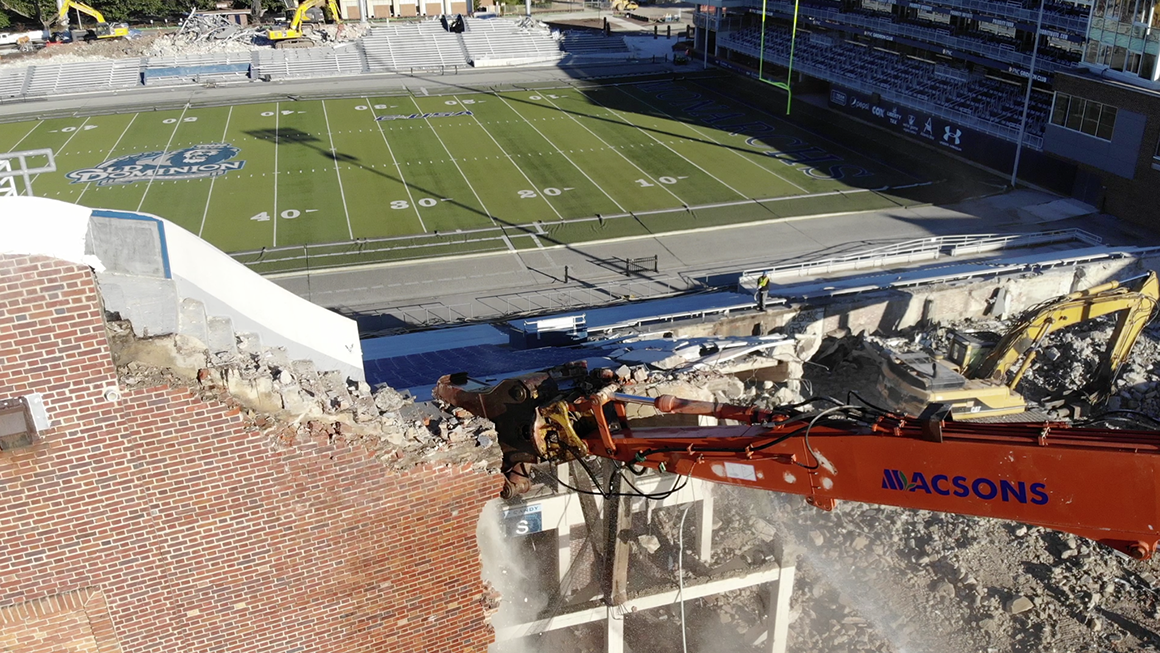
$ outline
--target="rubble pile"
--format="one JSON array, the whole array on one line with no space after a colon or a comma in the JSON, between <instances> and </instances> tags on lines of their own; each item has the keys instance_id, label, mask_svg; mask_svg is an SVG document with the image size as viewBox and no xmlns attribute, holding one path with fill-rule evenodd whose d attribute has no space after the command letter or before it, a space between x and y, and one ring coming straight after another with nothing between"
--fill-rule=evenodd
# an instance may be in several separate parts
<instances>
[{"instance_id":1,"label":"rubble pile","mask_svg":"<svg viewBox=\"0 0 1160 653\"><path fill-rule=\"evenodd\" d=\"M1046 340L1040 354L1021 387L1022 391L1033 396L1050 394L1052 390L1080 387L1091 377L1107 349L1114 327L1114 319L1110 316L1077 325L1051 335ZM1113 393L1104 409L1109 411L1128 410L1137 411L1155 419L1160 418L1160 326L1153 323L1142 332L1120 372Z\"/></svg>"},{"instance_id":2,"label":"rubble pile","mask_svg":"<svg viewBox=\"0 0 1160 653\"><path fill-rule=\"evenodd\" d=\"M177 32L164 34L156 38L145 53L145 56L170 56L250 51L258 44L268 44L262 28L242 27L222 15L190 13Z\"/></svg>"},{"instance_id":3,"label":"rubble pile","mask_svg":"<svg viewBox=\"0 0 1160 653\"><path fill-rule=\"evenodd\" d=\"M107 326L121 384L126 388L185 387L204 400L221 402L240 410L249 424L269 437L274 446L287 446L312 440L326 442L335 440L381 452L380 459L393 468L406 469L422 463L449 464L475 463L490 469L498 467L500 455L492 423L460 410L445 413L427 404L416 404L412 398L383 385L373 389L367 382L353 380L336 371L319 371L311 360L291 360L282 347L262 348L245 336L238 336L236 352L211 352L199 341L181 335L138 339L127 321L108 321Z\"/></svg>"},{"instance_id":4,"label":"rubble pile","mask_svg":"<svg viewBox=\"0 0 1160 653\"><path fill-rule=\"evenodd\" d=\"M91 43L79 42L56 44L33 53L11 55L3 58L0 67L23 67L47 64L81 63L126 58L149 57L169 57L189 55L246 52L271 49L273 45L266 36L267 26L241 26L220 15L191 13L176 31L160 33L143 33L130 39L115 39L99 40ZM368 32L368 26L361 23L354 22L339 24L309 24L304 27L305 36L319 43L337 43L357 41Z\"/></svg>"},{"instance_id":5,"label":"rubble pile","mask_svg":"<svg viewBox=\"0 0 1160 653\"><path fill-rule=\"evenodd\" d=\"M80 63L149 56L155 40L162 37L155 33L142 35L132 39L113 39L99 40L91 43L79 42L56 44L32 53L27 53L8 56L3 58L0 67L9 68L17 68L48 64L57 64Z\"/></svg>"},{"instance_id":6,"label":"rubble pile","mask_svg":"<svg viewBox=\"0 0 1160 653\"><path fill-rule=\"evenodd\" d=\"M808 506L801 498L722 485L716 492L720 528L714 534L715 559L731 556L771 536L789 559L797 558L797 575L791 608L790 651L944 651L950 653L1080 651L1160 651L1160 595L1152 563L1134 561L1079 537L1011 522L843 502L831 514ZM738 636L753 628L764 628L765 611L728 609ZM739 606L763 603L757 590L739 596Z\"/></svg>"}]
</instances>

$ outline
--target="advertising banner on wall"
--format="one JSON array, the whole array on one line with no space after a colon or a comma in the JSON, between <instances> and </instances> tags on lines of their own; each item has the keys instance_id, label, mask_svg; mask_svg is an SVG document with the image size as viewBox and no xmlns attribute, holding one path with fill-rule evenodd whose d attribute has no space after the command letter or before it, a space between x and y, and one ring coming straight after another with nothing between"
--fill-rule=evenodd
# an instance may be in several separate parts
<instances>
[{"instance_id":1,"label":"advertising banner on wall","mask_svg":"<svg viewBox=\"0 0 1160 653\"><path fill-rule=\"evenodd\" d=\"M832 86L830 92L830 107L860 119L929 143L999 171L1010 171L1014 161L1015 143L966 127L955 121L936 116L885 100L875 100L873 96L838 86ZM1070 192L1070 186L1075 174L1075 167L1037 151L1025 147L1021 156L1020 176L1063 192Z\"/></svg>"},{"instance_id":2,"label":"advertising banner on wall","mask_svg":"<svg viewBox=\"0 0 1160 653\"><path fill-rule=\"evenodd\" d=\"M877 101L871 96L855 91L835 86L830 91L830 104L861 119L890 128L995 167L1009 166L1014 156L1015 144L963 126L959 123L883 100Z\"/></svg>"}]
</instances>

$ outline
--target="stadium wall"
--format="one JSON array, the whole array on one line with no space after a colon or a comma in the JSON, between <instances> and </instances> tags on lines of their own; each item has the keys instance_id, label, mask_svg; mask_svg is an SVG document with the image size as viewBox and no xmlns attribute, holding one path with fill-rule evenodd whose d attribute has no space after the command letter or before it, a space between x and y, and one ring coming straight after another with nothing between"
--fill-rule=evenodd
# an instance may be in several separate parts
<instances>
[{"instance_id":1,"label":"stadium wall","mask_svg":"<svg viewBox=\"0 0 1160 653\"><path fill-rule=\"evenodd\" d=\"M900 105L882 103L863 93L833 85L830 91L830 106L845 113L888 130L897 132L955 154L1003 173L1010 173L1013 165L1016 147L1015 143L980 132L945 119ZM1019 178L1067 195L1071 193L1076 173L1075 166L1024 146L1020 156Z\"/></svg>"},{"instance_id":2,"label":"stadium wall","mask_svg":"<svg viewBox=\"0 0 1160 653\"><path fill-rule=\"evenodd\" d=\"M222 401L203 399L181 387L123 387L112 361L102 305L90 267L45 256L0 255L0 400L41 393L49 422L33 445L0 451L0 547L6 559L0 570L0 646L6 650L111 652L171 651L243 653L301 651L485 651L492 638L485 611L475 530L485 502L497 494L502 477L459 466L394 471L373 452L321 436L289 443L271 437L268 422L257 422Z\"/></svg>"},{"instance_id":3,"label":"stadium wall","mask_svg":"<svg viewBox=\"0 0 1160 653\"><path fill-rule=\"evenodd\" d=\"M1111 142L1050 125L1044 141L1045 150L1078 163L1082 173L1096 188L1089 192L1104 212L1160 231L1160 212L1157 208L1156 189L1160 188L1160 92L1102 79L1093 75L1079 73L1056 76L1055 91L1113 106L1118 109L1116 123ZM1076 140L1088 143L1088 147L1075 147Z\"/></svg>"}]
</instances>

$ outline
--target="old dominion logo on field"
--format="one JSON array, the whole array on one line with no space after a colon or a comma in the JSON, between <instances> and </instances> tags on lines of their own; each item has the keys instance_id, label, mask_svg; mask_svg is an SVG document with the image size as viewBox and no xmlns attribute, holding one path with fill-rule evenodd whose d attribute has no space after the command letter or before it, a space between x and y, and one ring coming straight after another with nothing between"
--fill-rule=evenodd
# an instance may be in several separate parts
<instances>
[{"instance_id":1,"label":"old dominion logo on field","mask_svg":"<svg viewBox=\"0 0 1160 653\"><path fill-rule=\"evenodd\" d=\"M74 183L95 183L100 186L120 184L131 184L139 181L197 179L213 177L244 168L245 161L230 161L240 153L238 148L227 143L212 143L198 145L170 152L159 151L130 154L106 161L95 167L68 172L65 176Z\"/></svg>"}]
</instances>

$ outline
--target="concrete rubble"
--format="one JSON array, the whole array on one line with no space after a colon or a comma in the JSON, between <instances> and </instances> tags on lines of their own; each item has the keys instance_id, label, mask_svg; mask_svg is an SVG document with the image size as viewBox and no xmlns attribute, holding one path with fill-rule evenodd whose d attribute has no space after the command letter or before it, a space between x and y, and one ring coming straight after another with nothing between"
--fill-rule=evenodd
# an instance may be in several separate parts
<instances>
[{"instance_id":1,"label":"concrete rubble","mask_svg":"<svg viewBox=\"0 0 1160 653\"><path fill-rule=\"evenodd\" d=\"M186 387L203 399L220 401L240 410L249 424L269 437L274 446L287 446L306 441L339 441L379 451L381 459L394 468L405 469L421 464L475 464L487 469L499 468L500 454L492 424L462 411L443 412L426 404L420 404L384 385L374 388L362 381L352 380L335 371L318 370L310 360L290 360L282 348L257 349L244 337L237 338L236 351L212 352L202 343L186 336L137 338L128 322L111 320L107 325L115 363L124 387Z\"/></svg>"},{"instance_id":2,"label":"concrete rubble","mask_svg":"<svg viewBox=\"0 0 1160 653\"><path fill-rule=\"evenodd\" d=\"M792 603L788 650L805 652L866 651L937 651L949 653L1079 651L1160 651L1160 604L1153 564L1134 561L1075 536L1009 522L843 502L831 514L812 508L800 498L722 485L715 493L719 525L714 534L714 559L710 567L739 556L751 562L771 549L796 558L798 571ZM721 651L750 650L749 632L763 630L767 609L765 593L751 588L707 602L720 617L712 635Z\"/></svg>"},{"instance_id":3,"label":"concrete rubble","mask_svg":"<svg viewBox=\"0 0 1160 653\"><path fill-rule=\"evenodd\" d=\"M274 46L266 37L268 26L242 27L221 16L209 14L192 14L175 30L146 33L131 39L104 40L91 43L79 42L59 44L32 53L7 55L0 63L0 67L15 68L47 64L59 64L104 61L112 59L164 57L245 52L271 50ZM315 23L308 24L304 30L306 37L318 43L338 43L356 41L367 34L369 27L355 21L339 25Z\"/></svg>"}]
</instances>

